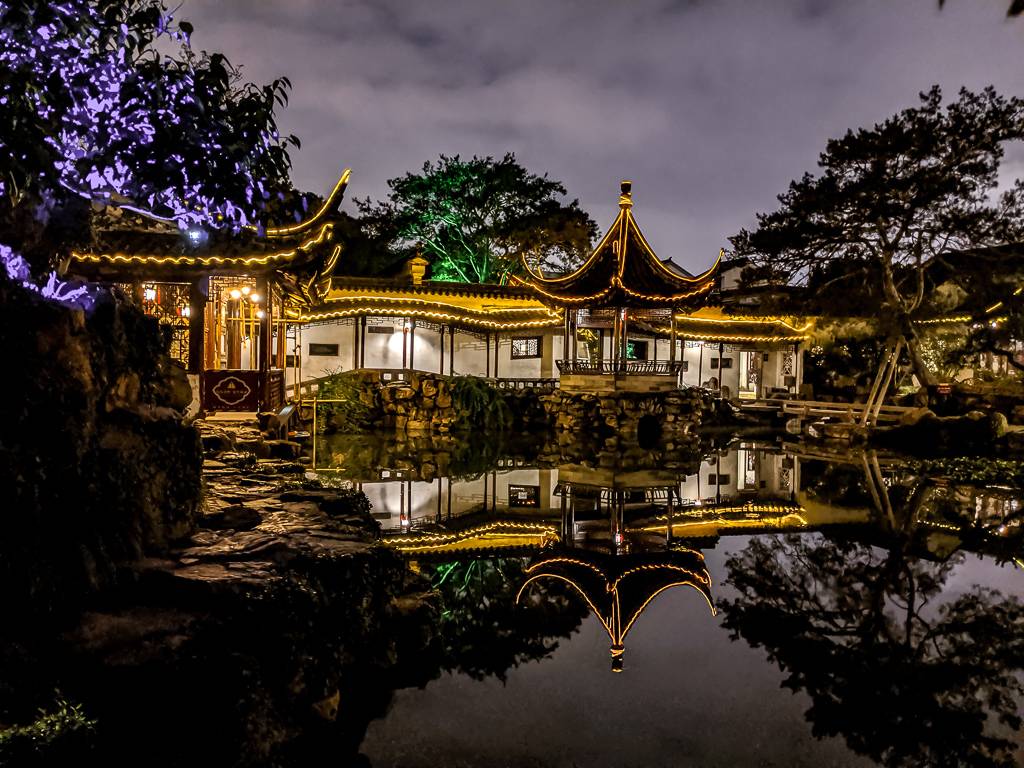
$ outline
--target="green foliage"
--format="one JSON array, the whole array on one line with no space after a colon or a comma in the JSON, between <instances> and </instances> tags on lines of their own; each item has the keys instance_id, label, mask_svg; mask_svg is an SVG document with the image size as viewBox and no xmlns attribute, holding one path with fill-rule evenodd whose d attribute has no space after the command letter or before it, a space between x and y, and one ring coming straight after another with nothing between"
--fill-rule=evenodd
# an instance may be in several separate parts
<instances>
[{"instance_id":1,"label":"green foliage","mask_svg":"<svg viewBox=\"0 0 1024 768\"><path fill-rule=\"evenodd\" d=\"M920 337L920 353L925 364L931 370L936 372L942 381L949 381L953 379L961 368L961 362L964 351L967 347L967 331L954 326L931 329Z\"/></svg>"},{"instance_id":2,"label":"green foliage","mask_svg":"<svg viewBox=\"0 0 1024 768\"><path fill-rule=\"evenodd\" d=\"M918 462L914 471L923 475L947 478L955 483L971 485L981 488L995 486L1024 489L1024 462L1016 460L1007 460L984 457L962 457L943 458Z\"/></svg>"},{"instance_id":3,"label":"green foliage","mask_svg":"<svg viewBox=\"0 0 1024 768\"><path fill-rule=\"evenodd\" d=\"M371 390L366 386L365 381L356 371L337 372L320 382L317 394L317 399L339 400L340 402L318 404L317 425L324 431L361 431L373 428L378 410L368 402L372 397Z\"/></svg>"},{"instance_id":4,"label":"green foliage","mask_svg":"<svg viewBox=\"0 0 1024 768\"><path fill-rule=\"evenodd\" d=\"M486 380L473 376L455 376L450 381L452 401L458 415L458 428L463 429L503 431L513 424L514 416L506 400L498 389L489 385Z\"/></svg>"},{"instance_id":5,"label":"green foliage","mask_svg":"<svg viewBox=\"0 0 1024 768\"><path fill-rule=\"evenodd\" d=\"M0 730L0 765L30 766L70 765L74 761L80 761L91 748L96 721L88 719L80 706L70 703L58 694L54 711L48 712L40 709L38 718L30 724Z\"/></svg>"},{"instance_id":6,"label":"green foliage","mask_svg":"<svg viewBox=\"0 0 1024 768\"><path fill-rule=\"evenodd\" d=\"M519 586L526 578L524 558L495 558L455 561L437 566L431 582L442 598L441 631L444 643L446 667L478 679L493 676L505 681L508 670L527 661L545 658L558 647L557 639L570 637L587 614L586 605L558 583L537 585L518 606L515 601Z\"/></svg>"},{"instance_id":7,"label":"green foliage","mask_svg":"<svg viewBox=\"0 0 1024 768\"><path fill-rule=\"evenodd\" d=\"M780 208L771 214L759 214L755 231L743 230L731 239L737 255L749 257L752 266L744 276L748 282L766 279L809 289L800 298L803 310L828 315L865 315L878 317L880 335L905 338L914 370L923 384L934 378L921 358L912 321L926 300L926 264L942 252L1013 242L1024 236L1024 185L1019 181L1002 195L996 195L1005 142L1024 138L1024 100L1000 97L991 87L977 94L961 89L957 101L944 105L938 85L921 96L921 106L907 109L870 128L863 128L829 141L819 160L820 176L806 174L779 197Z\"/></svg>"},{"instance_id":8,"label":"green foliage","mask_svg":"<svg viewBox=\"0 0 1024 768\"><path fill-rule=\"evenodd\" d=\"M499 159L474 157L470 160L442 155L436 163L426 162L420 172L389 180L390 193L386 201L373 203L368 199L357 201L362 217L360 236L379 243L386 243L391 254L412 255L418 247L431 262L431 279L473 283L498 282L521 271L520 257L528 259L536 268L566 270L588 253L598 227L576 201L561 202L566 190L561 183L527 172L510 153Z\"/></svg>"}]
</instances>

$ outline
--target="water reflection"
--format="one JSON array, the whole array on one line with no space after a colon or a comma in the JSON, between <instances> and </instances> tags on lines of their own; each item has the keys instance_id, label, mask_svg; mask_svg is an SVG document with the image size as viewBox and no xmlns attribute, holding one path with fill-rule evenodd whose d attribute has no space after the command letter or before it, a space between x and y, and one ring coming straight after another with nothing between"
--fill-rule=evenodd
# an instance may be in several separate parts
<instances>
[{"instance_id":1,"label":"water reflection","mask_svg":"<svg viewBox=\"0 0 1024 768\"><path fill-rule=\"evenodd\" d=\"M1019 731L1024 614L1019 600L978 585L957 598L944 595L947 580L963 555L935 562L913 557L913 539L893 538L885 549L852 540L790 535L754 540L727 561L728 583L739 595L723 602L724 625L734 637L767 650L769 658L786 673L783 686L808 693L812 703L806 714L815 735L842 735L851 749L888 766L966 766L1014 765L1015 732Z\"/></svg>"},{"instance_id":2,"label":"water reflection","mask_svg":"<svg viewBox=\"0 0 1024 768\"><path fill-rule=\"evenodd\" d=\"M543 446L460 462L451 446L391 444L386 448L359 447L376 462L360 468L344 445L332 449L347 460L345 476L368 493L384 528L384 539L430 577L443 605L444 668L474 680L494 677L504 681L523 662L543 659L551 675L565 675L566 646L589 613L607 636L614 671L631 671L625 641L663 593L678 592L711 608L704 615L709 628L701 653L725 659L728 638L764 651L784 687L805 697L805 717L815 738L837 737L853 752L885 766L1012 765L1019 758L1024 662L1024 609L1017 597L995 588L1008 577L999 566L1021 562L1022 516L1019 491L962 484L901 458L869 452L823 453L795 445L750 442L715 448L688 460L647 455L640 462L600 456L585 459ZM519 736L492 722L495 759ZM676 714L661 700L647 704L652 718L672 718ZM470 697L452 716L474 720ZM716 715L726 721L748 715L725 708ZM762 749L784 759L786 743ZM587 696L588 688L558 692L568 698Z\"/></svg>"}]
</instances>

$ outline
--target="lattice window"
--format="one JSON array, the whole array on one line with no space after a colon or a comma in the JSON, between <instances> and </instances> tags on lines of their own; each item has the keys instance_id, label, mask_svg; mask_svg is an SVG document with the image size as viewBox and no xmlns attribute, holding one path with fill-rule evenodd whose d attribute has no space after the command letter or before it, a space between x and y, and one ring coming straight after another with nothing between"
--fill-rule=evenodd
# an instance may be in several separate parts
<instances>
[{"instance_id":1,"label":"lattice window","mask_svg":"<svg viewBox=\"0 0 1024 768\"><path fill-rule=\"evenodd\" d=\"M189 359L189 330L187 326L183 327L181 326L164 324L169 329L170 341L169 356L187 367Z\"/></svg>"},{"instance_id":2,"label":"lattice window","mask_svg":"<svg viewBox=\"0 0 1024 768\"><path fill-rule=\"evenodd\" d=\"M522 359L537 358L541 356L541 337L514 337L511 341L511 359Z\"/></svg>"},{"instance_id":3,"label":"lattice window","mask_svg":"<svg viewBox=\"0 0 1024 768\"><path fill-rule=\"evenodd\" d=\"M790 376L794 375L795 365L795 356L793 351L784 351L782 358L782 374L786 376Z\"/></svg>"},{"instance_id":4,"label":"lattice window","mask_svg":"<svg viewBox=\"0 0 1024 768\"><path fill-rule=\"evenodd\" d=\"M792 469L790 468L783 467L779 469L779 486L780 490L791 490L792 478Z\"/></svg>"}]
</instances>

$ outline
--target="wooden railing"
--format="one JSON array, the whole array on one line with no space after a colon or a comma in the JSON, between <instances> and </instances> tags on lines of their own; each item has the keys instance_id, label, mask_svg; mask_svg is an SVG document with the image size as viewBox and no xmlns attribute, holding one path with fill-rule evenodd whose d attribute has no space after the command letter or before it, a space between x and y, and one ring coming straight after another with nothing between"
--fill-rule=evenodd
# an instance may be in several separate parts
<instances>
[{"instance_id":1,"label":"wooden railing","mask_svg":"<svg viewBox=\"0 0 1024 768\"><path fill-rule=\"evenodd\" d=\"M669 376L678 375L682 368L682 362L641 360L618 361L602 359L597 361L585 360L561 360L555 361L561 374L592 374L659 375Z\"/></svg>"},{"instance_id":2,"label":"wooden railing","mask_svg":"<svg viewBox=\"0 0 1024 768\"><path fill-rule=\"evenodd\" d=\"M852 403L813 401L782 401L782 413L788 416L803 418L820 418L829 416L836 417L849 422L855 422L863 416L866 403ZM913 409L909 407L890 405L880 405L875 421L889 423L898 422L903 415Z\"/></svg>"}]
</instances>

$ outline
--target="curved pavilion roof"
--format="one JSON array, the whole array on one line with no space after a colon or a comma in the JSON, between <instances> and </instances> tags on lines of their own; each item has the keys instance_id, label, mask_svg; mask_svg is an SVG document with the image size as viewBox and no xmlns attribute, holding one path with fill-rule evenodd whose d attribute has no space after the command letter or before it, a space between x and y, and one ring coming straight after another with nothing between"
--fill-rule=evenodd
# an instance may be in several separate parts
<instances>
[{"instance_id":1,"label":"curved pavilion roof","mask_svg":"<svg viewBox=\"0 0 1024 768\"><path fill-rule=\"evenodd\" d=\"M314 322L366 315L411 318L442 324L449 324L470 331L484 333L499 331L529 331L558 326L562 323L562 310L541 303L532 292L521 287L427 281L417 284L386 278L336 277L331 279L330 287L320 303L303 310L299 319L303 322Z\"/></svg>"},{"instance_id":2,"label":"curved pavilion roof","mask_svg":"<svg viewBox=\"0 0 1024 768\"><path fill-rule=\"evenodd\" d=\"M676 336L683 339L709 342L773 344L778 343L795 343L808 340L813 329L813 323L806 318L793 317L726 313L721 307L705 306L691 312L676 314ZM636 320L637 326L650 332L667 336L671 333L668 323L657 323L645 318Z\"/></svg>"},{"instance_id":3,"label":"curved pavilion roof","mask_svg":"<svg viewBox=\"0 0 1024 768\"><path fill-rule=\"evenodd\" d=\"M528 575L517 595L517 603L531 583L543 579L561 581L573 587L585 600L611 638L612 671L621 671L625 637L650 602L661 593L673 587L688 586L699 592L707 602L713 616L716 612L711 594L711 578L702 554L693 549L676 549L663 552L631 555L610 555L583 550L552 550L544 554L525 569Z\"/></svg>"},{"instance_id":4,"label":"curved pavilion roof","mask_svg":"<svg viewBox=\"0 0 1024 768\"><path fill-rule=\"evenodd\" d=\"M632 212L631 182L623 180L619 201L620 211L615 221L585 263L572 273L557 277L548 277L532 273L527 265L527 278L513 278L513 282L529 285L549 303L564 307L592 309L614 307L648 308L697 306L714 287L719 259L705 272L694 277L662 262L653 251L637 225Z\"/></svg>"},{"instance_id":5,"label":"curved pavilion roof","mask_svg":"<svg viewBox=\"0 0 1024 768\"><path fill-rule=\"evenodd\" d=\"M320 277L329 274L340 253L340 246L334 242L334 226L331 215L339 205L349 182L350 171L346 169L332 191L313 215L295 224L268 228L262 234L251 226L237 232L215 230L203 231L203 239L194 241L174 223L150 216L131 208L108 207L93 223L94 239L87 247L73 251L65 271L98 280L189 280L206 275L227 274L259 274L300 269L317 272Z\"/></svg>"}]
</instances>

